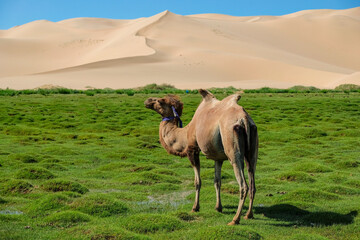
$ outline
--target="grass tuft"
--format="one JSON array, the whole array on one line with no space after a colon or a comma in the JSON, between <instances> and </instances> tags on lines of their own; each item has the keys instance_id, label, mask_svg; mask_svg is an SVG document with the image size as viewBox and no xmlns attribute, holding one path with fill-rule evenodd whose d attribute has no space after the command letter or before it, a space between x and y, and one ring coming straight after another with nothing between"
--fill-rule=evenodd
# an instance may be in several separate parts
<instances>
[{"instance_id":1,"label":"grass tuft","mask_svg":"<svg viewBox=\"0 0 360 240\"><path fill-rule=\"evenodd\" d=\"M151 185L161 183L177 184L182 183L175 177L162 174L158 174L153 172L141 172L139 173L135 173L122 179L121 181L125 183L129 183L133 185Z\"/></svg>"},{"instance_id":2,"label":"grass tuft","mask_svg":"<svg viewBox=\"0 0 360 240\"><path fill-rule=\"evenodd\" d=\"M29 182L22 180L11 180L7 182L6 182L3 187L3 192L6 194L10 194L17 193L24 194L29 193L33 188L33 184L32 186Z\"/></svg>"},{"instance_id":3,"label":"grass tuft","mask_svg":"<svg viewBox=\"0 0 360 240\"><path fill-rule=\"evenodd\" d=\"M30 216L42 216L47 215L52 211L60 209L66 209L67 204L70 200L68 196L62 193L52 193L54 194L46 195L38 199L31 203L29 207L27 209Z\"/></svg>"},{"instance_id":4,"label":"grass tuft","mask_svg":"<svg viewBox=\"0 0 360 240\"><path fill-rule=\"evenodd\" d=\"M161 168L157 168L153 170L154 173L166 175L173 176L178 176L178 174L174 171L170 169Z\"/></svg>"},{"instance_id":5,"label":"grass tuft","mask_svg":"<svg viewBox=\"0 0 360 240\"><path fill-rule=\"evenodd\" d=\"M34 155L24 154L11 154L9 157L12 159L22 161L24 163L37 163L39 161L39 157Z\"/></svg>"},{"instance_id":6,"label":"grass tuft","mask_svg":"<svg viewBox=\"0 0 360 240\"><path fill-rule=\"evenodd\" d=\"M194 239L210 240L221 239L248 239L255 240L262 239L261 235L260 235L256 232L239 227L227 226L212 226L214 227L209 227L203 228L198 231L197 232L194 237Z\"/></svg>"},{"instance_id":7,"label":"grass tuft","mask_svg":"<svg viewBox=\"0 0 360 240\"><path fill-rule=\"evenodd\" d=\"M294 169L297 171L301 171L309 173L317 173L332 172L332 169L324 165L318 163L303 161L299 162L297 162Z\"/></svg>"},{"instance_id":8,"label":"grass tuft","mask_svg":"<svg viewBox=\"0 0 360 240\"><path fill-rule=\"evenodd\" d=\"M327 192L336 194L341 195L356 195L360 194L360 190L356 188L351 187L347 187L339 185L328 185L322 189Z\"/></svg>"},{"instance_id":9,"label":"grass tuft","mask_svg":"<svg viewBox=\"0 0 360 240\"><path fill-rule=\"evenodd\" d=\"M194 215L190 214L187 212L177 212L173 215L175 216L179 218L179 219L184 221L189 222L196 220L196 217Z\"/></svg>"},{"instance_id":10,"label":"grass tuft","mask_svg":"<svg viewBox=\"0 0 360 240\"><path fill-rule=\"evenodd\" d=\"M5 198L0 197L0 204L3 204L8 202L4 199Z\"/></svg>"},{"instance_id":11,"label":"grass tuft","mask_svg":"<svg viewBox=\"0 0 360 240\"><path fill-rule=\"evenodd\" d=\"M332 193L325 192L320 190L306 189L301 189L290 192L282 197L281 200L291 201L296 199L297 201L308 202L316 202L319 200L338 200L341 198L337 195Z\"/></svg>"},{"instance_id":12,"label":"grass tuft","mask_svg":"<svg viewBox=\"0 0 360 240\"><path fill-rule=\"evenodd\" d=\"M152 238L142 235L130 232L130 231L124 229L117 226L106 226L99 225L101 226L91 226L91 228L81 232L85 232L89 237L89 239L94 240L111 240L122 239L143 240L147 240Z\"/></svg>"},{"instance_id":13,"label":"grass tuft","mask_svg":"<svg viewBox=\"0 0 360 240\"><path fill-rule=\"evenodd\" d=\"M354 160L342 160L338 162L335 166L338 168L344 169L351 168L356 168L360 165L360 161Z\"/></svg>"},{"instance_id":14,"label":"grass tuft","mask_svg":"<svg viewBox=\"0 0 360 240\"><path fill-rule=\"evenodd\" d=\"M54 163L44 163L42 161L40 166L44 167L43 168L59 171L66 171L67 169L67 168L60 164Z\"/></svg>"},{"instance_id":15,"label":"grass tuft","mask_svg":"<svg viewBox=\"0 0 360 240\"><path fill-rule=\"evenodd\" d=\"M47 170L48 169L37 167L26 167L24 168L19 170L16 174L16 178L23 179L50 179L55 177L54 174Z\"/></svg>"},{"instance_id":16,"label":"grass tuft","mask_svg":"<svg viewBox=\"0 0 360 240\"><path fill-rule=\"evenodd\" d=\"M44 220L47 225L58 227L65 227L65 228L74 226L78 224L83 222L87 222L91 221L91 217L86 214L80 212L67 210L67 211L58 212L51 215L45 218Z\"/></svg>"},{"instance_id":17,"label":"grass tuft","mask_svg":"<svg viewBox=\"0 0 360 240\"><path fill-rule=\"evenodd\" d=\"M58 159L51 157L46 157L45 159L41 161L42 164L47 163L60 163L62 162Z\"/></svg>"},{"instance_id":18,"label":"grass tuft","mask_svg":"<svg viewBox=\"0 0 360 240\"><path fill-rule=\"evenodd\" d=\"M278 175L278 179L283 180L289 181L304 182L314 182L315 180L307 174L303 172L295 171L287 171L289 172L285 172Z\"/></svg>"},{"instance_id":19,"label":"grass tuft","mask_svg":"<svg viewBox=\"0 0 360 240\"><path fill-rule=\"evenodd\" d=\"M76 199L71 205L71 209L72 208L85 213L91 215L102 217L108 217L114 215L122 214L127 212L128 211L128 207L122 202L117 200L114 200L110 197L104 194L99 194L95 195L91 195Z\"/></svg>"},{"instance_id":20,"label":"grass tuft","mask_svg":"<svg viewBox=\"0 0 360 240\"><path fill-rule=\"evenodd\" d=\"M158 231L169 232L174 231L180 229L184 227L184 223L177 219L177 218L165 215L155 214L138 214L127 217L123 222L123 226L127 229L139 233L154 233Z\"/></svg>"},{"instance_id":21,"label":"grass tuft","mask_svg":"<svg viewBox=\"0 0 360 240\"><path fill-rule=\"evenodd\" d=\"M310 240L328 240L328 238L324 237L321 236L316 234L311 234L300 233L296 234L292 236L291 235L291 240L305 240L303 239Z\"/></svg>"},{"instance_id":22,"label":"grass tuft","mask_svg":"<svg viewBox=\"0 0 360 240\"><path fill-rule=\"evenodd\" d=\"M239 188L238 184L227 184L229 183L222 185L221 190L221 191L232 194L237 194L235 195L239 194Z\"/></svg>"},{"instance_id":23,"label":"grass tuft","mask_svg":"<svg viewBox=\"0 0 360 240\"><path fill-rule=\"evenodd\" d=\"M49 180L44 183L43 183L41 187L46 191L56 192L63 191L69 191L76 192L82 194L87 193L89 190L85 187L78 183L67 180L61 179L55 179L53 180Z\"/></svg>"}]
</instances>

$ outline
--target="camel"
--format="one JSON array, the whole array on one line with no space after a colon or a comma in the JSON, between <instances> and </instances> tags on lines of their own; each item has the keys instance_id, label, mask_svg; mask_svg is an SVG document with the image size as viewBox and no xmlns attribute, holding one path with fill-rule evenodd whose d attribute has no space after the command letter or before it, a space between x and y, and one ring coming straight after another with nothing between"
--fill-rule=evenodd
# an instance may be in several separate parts
<instances>
[{"instance_id":1,"label":"camel","mask_svg":"<svg viewBox=\"0 0 360 240\"><path fill-rule=\"evenodd\" d=\"M221 101L217 100L213 94L206 90L200 89L199 92L202 96L202 100L189 124L183 128L178 126L181 122L180 117L182 114L183 104L177 96L169 95L162 98L148 98L144 103L146 108L152 109L161 115L163 119L160 124L159 131L160 142L167 152L174 155L182 157L188 157L194 170L195 176L194 182L196 191L195 201L191 211L196 212L200 209L199 199L201 186L200 169L200 161L199 156L200 150L207 158L215 161L215 173L214 184L216 191L216 204L215 208L218 212L222 212L222 207L220 195L221 181L221 169L224 161L229 160L233 167L236 179L239 185L240 194L237 211L233 219L228 225L232 225L239 224L240 220L241 211L248 192L250 197L249 208L244 218L247 219L253 218L252 208L256 190L255 185L255 172L258 154L258 137L257 128L254 122L245 110L237 104L241 97L238 93L227 97ZM249 187L246 181L244 174L244 160L245 160L248 172Z\"/></svg>"}]
</instances>

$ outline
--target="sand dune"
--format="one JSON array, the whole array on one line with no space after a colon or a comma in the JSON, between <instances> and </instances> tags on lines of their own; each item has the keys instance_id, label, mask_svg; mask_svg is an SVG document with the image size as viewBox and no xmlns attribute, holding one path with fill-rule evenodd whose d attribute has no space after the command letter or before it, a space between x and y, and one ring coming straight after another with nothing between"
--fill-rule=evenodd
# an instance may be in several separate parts
<instances>
[{"instance_id":1,"label":"sand dune","mask_svg":"<svg viewBox=\"0 0 360 240\"><path fill-rule=\"evenodd\" d=\"M266 86L284 88L296 85L309 85L324 88L333 88L340 84L349 83L360 84L360 7L346 10L309 10L282 16L264 16L238 17L216 14L205 14L182 16L166 11L148 18L141 18L133 20L123 20L88 18L79 18L53 22L42 20L0 31L0 88L13 88L17 89L34 88L48 84L81 89L90 86L98 88L122 88L135 87L153 83L168 83L180 88L219 87L235 86L241 88L257 88Z\"/></svg>"}]
</instances>

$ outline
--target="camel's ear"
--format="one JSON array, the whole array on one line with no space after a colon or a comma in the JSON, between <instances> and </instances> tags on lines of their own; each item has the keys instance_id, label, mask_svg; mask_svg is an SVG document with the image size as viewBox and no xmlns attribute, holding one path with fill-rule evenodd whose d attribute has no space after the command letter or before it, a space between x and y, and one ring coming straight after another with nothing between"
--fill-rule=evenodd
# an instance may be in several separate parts
<instances>
[{"instance_id":1,"label":"camel's ear","mask_svg":"<svg viewBox=\"0 0 360 240\"><path fill-rule=\"evenodd\" d=\"M214 95L207 90L203 89L200 89L198 90L199 92L202 96L205 101L208 101L213 99L214 97L215 99Z\"/></svg>"},{"instance_id":2,"label":"camel's ear","mask_svg":"<svg viewBox=\"0 0 360 240\"><path fill-rule=\"evenodd\" d=\"M166 103L166 100L164 98L160 98L159 100L158 98L158 102L161 104Z\"/></svg>"},{"instance_id":3,"label":"camel's ear","mask_svg":"<svg viewBox=\"0 0 360 240\"><path fill-rule=\"evenodd\" d=\"M183 107L183 103L179 101L179 103L178 101L175 107L180 117L182 115Z\"/></svg>"}]
</instances>

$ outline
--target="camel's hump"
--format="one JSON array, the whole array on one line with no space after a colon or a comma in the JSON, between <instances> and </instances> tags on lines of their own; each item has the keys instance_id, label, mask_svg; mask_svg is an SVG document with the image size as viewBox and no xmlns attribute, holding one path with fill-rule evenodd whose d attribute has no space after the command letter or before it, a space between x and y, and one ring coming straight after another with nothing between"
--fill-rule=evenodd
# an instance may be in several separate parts
<instances>
[{"instance_id":1,"label":"camel's hump","mask_svg":"<svg viewBox=\"0 0 360 240\"><path fill-rule=\"evenodd\" d=\"M237 103L241 98L241 97L240 93L236 93L234 94L229 96L222 100L222 102L232 102Z\"/></svg>"},{"instance_id":2,"label":"camel's hump","mask_svg":"<svg viewBox=\"0 0 360 240\"><path fill-rule=\"evenodd\" d=\"M215 99L215 97L212 93L207 90L203 89L200 89L198 90L199 92L202 96L205 101L209 101L213 99Z\"/></svg>"},{"instance_id":3,"label":"camel's hump","mask_svg":"<svg viewBox=\"0 0 360 240\"><path fill-rule=\"evenodd\" d=\"M216 99L216 98L212 93L207 90L203 89L199 89L199 92L202 96L206 103L207 102ZM240 93L236 93L234 94L229 96L222 100L222 101L229 102L234 101L232 102L236 103L241 99L241 95Z\"/></svg>"}]
</instances>

